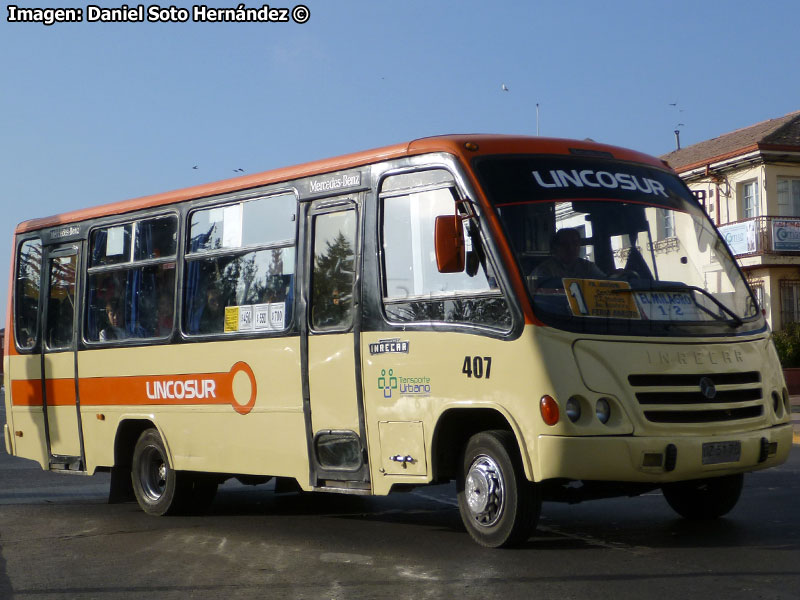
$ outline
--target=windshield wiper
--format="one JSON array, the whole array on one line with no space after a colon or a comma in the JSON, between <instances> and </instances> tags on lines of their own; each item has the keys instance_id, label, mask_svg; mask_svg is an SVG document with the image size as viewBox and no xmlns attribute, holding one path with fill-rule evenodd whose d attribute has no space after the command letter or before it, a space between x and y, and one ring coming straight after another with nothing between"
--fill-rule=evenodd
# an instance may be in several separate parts
<instances>
[{"instance_id":1,"label":"windshield wiper","mask_svg":"<svg viewBox=\"0 0 800 600\"><path fill-rule=\"evenodd\" d=\"M611 290L612 293L617 293L652 292L683 292L687 290L691 290L699 292L710 299L719 308L730 316L732 320L731 327L739 327L744 323L743 319L717 299L708 291L696 286L687 285L685 286L669 286L653 288L643 290L628 288ZM708 309L700 304L695 303L696 306L709 315L718 320L723 320L721 316Z\"/></svg>"}]
</instances>

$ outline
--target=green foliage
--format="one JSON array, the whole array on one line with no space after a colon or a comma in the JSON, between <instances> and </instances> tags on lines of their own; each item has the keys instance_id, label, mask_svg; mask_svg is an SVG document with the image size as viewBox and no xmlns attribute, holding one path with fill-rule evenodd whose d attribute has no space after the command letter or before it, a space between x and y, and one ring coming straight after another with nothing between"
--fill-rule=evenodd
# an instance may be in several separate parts
<instances>
[{"instance_id":1,"label":"green foliage","mask_svg":"<svg viewBox=\"0 0 800 600\"><path fill-rule=\"evenodd\" d=\"M787 368L800 367L800 323L795 322L787 325L782 331L774 332L773 337L778 355L783 368Z\"/></svg>"}]
</instances>

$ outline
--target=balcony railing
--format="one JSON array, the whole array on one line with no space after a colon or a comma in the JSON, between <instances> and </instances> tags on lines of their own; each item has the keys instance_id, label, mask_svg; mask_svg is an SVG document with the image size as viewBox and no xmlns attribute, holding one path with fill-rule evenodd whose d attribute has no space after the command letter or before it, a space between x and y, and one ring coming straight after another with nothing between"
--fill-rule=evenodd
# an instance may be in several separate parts
<instances>
[{"instance_id":1,"label":"balcony railing","mask_svg":"<svg viewBox=\"0 0 800 600\"><path fill-rule=\"evenodd\" d=\"M800 256L800 217L759 216L734 222L719 226L719 230L734 255L740 257L767 254L788 254Z\"/></svg>"},{"instance_id":2,"label":"balcony railing","mask_svg":"<svg viewBox=\"0 0 800 600\"><path fill-rule=\"evenodd\" d=\"M663 240L646 244L646 249L647 253L653 252L657 255L663 253L676 252L680 250L680 243L677 237L670 237ZM627 247L625 248L615 249L612 253L617 260L617 264L626 263L632 249L633 248ZM635 248L641 253L643 249L640 245Z\"/></svg>"}]
</instances>

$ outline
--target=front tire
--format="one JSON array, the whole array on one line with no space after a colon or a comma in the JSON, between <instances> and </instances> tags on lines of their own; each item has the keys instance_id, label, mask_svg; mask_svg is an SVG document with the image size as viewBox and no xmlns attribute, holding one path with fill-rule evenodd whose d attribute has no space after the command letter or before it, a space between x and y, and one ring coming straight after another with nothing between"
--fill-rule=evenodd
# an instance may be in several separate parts
<instances>
[{"instance_id":1,"label":"front tire","mask_svg":"<svg viewBox=\"0 0 800 600\"><path fill-rule=\"evenodd\" d=\"M686 519L695 520L709 520L718 518L730 512L738 502L743 486L743 474L738 474L713 478L680 482L667 484L662 487L663 494L670 507Z\"/></svg>"},{"instance_id":2,"label":"front tire","mask_svg":"<svg viewBox=\"0 0 800 600\"><path fill-rule=\"evenodd\" d=\"M484 431L471 437L464 450L457 485L459 510L466 529L475 541L485 547L496 547L511 546L526 541L534 530L541 508L541 496L539 488L525 478L524 472L515 439L510 431Z\"/></svg>"}]
</instances>

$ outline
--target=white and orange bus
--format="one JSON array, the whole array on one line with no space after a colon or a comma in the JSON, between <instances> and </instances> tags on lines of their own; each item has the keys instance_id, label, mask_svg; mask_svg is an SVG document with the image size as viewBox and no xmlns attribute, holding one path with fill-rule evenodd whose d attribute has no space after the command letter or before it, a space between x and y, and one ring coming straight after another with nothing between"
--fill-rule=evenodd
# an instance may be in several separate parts
<instances>
[{"instance_id":1,"label":"white and orange bus","mask_svg":"<svg viewBox=\"0 0 800 600\"><path fill-rule=\"evenodd\" d=\"M220 482L232 476L252 483L276 478L276 489L383 495L395 490L455 479L460 511L467 530L480 545L501 546L527 539L535 526L543 499L574 501L662 489L668 503L686 518L713 518L729 512L739 499L744 473L783 463L792 445L788 395L766 321L723 240L684 184L662 161L628 150L589 142L506 136L447 136L428 139L23 223L15 231L4 355L8 453L35 460L50 471L90 474L111 470L111 499L135 498L146 512L158 515L208 507Z\"/></svg>"}]
</instances>

